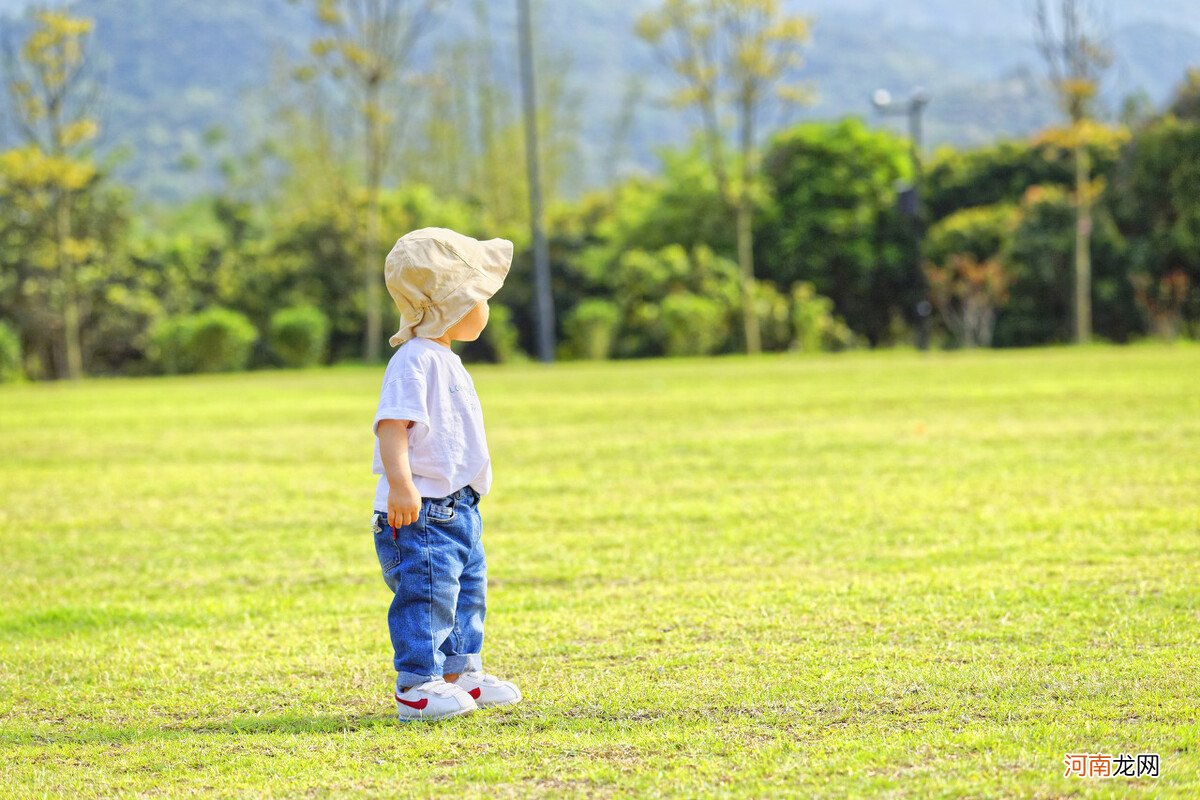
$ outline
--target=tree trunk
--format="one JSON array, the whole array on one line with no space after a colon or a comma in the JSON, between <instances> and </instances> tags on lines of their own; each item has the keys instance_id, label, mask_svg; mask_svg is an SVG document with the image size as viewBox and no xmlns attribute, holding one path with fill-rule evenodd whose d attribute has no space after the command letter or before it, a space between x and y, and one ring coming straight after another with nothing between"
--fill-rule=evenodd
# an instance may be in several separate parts
<instances>
[{"instance_id":1,"label":"tree trunk","mask_svg":"<svg viewBox=\"0 0 1200 800\"><path fill-rule=\"evenodd\" d=\"M56 243L60 279L63 287L63 306L62 310L65 362L65 370L60 370L60 376L74 380L83 376L82 350L80 339L80 319L74 267L68 248L71 223L69 201L65 191L61 189L57 192L56 205Z\"/></svg>"},{"instance_id":2,"label":"tree trunk","mask_svg":"<svg viewBox=\"0 0 1200 800\"><path fill-rule=\"evenodd\" d=\"M382 331L382 317L379 266L377 262L380 234L380 207L379 198L382 175L382 146L379 129L380 125L379 86L375 84L367 86L365 115L366 137L367 218L364 228L363 261L366 310L366 328L363 354L366 363L374 363L380 360Z\"/></svg>"},{"instance_id":3,"label":"tree trunk","mask_svg":"<svg viewBox=\"0 0 1200 800\"><path fill-rule=\"evenodd\" d=\"M753 101L747 97L743 102L741 110L741 126L742 177L737 204L737 237L738 259L741 273L744 324L747 355L761 354L761 335L754 290L753 235L753 208L750 187L753 176L753 154L754 149L753 132Z\"/></svg>"},{"instance_id":4,"label":"tree trunk","mask_svg":"<svg viewBox=\"0 0 1200 800\"><path fill-rule=\"evenodd\" d=\"M1083 143L1077 143L1074 151L1075 161L1076 217L1074 274L1074 305L1075 341L1080 344L1087 343L1091 335L1091 268L1090 237L1092 225L1090 200L1088 196L1088 184L1090 168L1088 151Z\"/></svg>"},{"instance_id":5,"label":"tree trunk","mask_svg":"<svg viewBox=\"0 0 1200 800\"><path fill-rule=\"evenodd\" d=\"M744 314L744 327L747 353L753 355L761 352L761 335L754 292L752 214L748 193L743 191L739 200L737 212L737 228L738 258L741 271L741 283Z\"/></svg>"}]
</instances>

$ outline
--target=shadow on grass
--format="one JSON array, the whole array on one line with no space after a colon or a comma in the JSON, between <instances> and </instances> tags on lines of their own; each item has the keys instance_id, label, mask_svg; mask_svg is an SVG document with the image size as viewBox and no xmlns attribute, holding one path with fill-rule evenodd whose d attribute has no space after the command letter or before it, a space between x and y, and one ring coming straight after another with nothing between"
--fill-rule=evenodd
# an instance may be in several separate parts
<instances>
[{"instance_id":1,"label":"shadow on grass","mask_svg":"<svg viewBox=\"0 0 1200 800\"><path fill-rule=\"evenodd\" d=\"M278 733L347 733L384 727L402 727L394 714L379 713L354 715L320 715L286 714L272 717L258 716L242 717L211 723L165 727L164 732L178 731L195 734L237 735L241 734Z\"/></svg>"},{"instance_id":2,"label":"shadow on grass","mask_svg":"<svg viewBox=\"0 0 1200 800\"><path fill-rule=\"evenodd\" d=\"M250 716L211 722L182 722L151 727L79 726L66 730L47 733L39 731L0 731L0 743L17 745L22 744L45 746L86 744L117 745L156 740L184 740L199 736L236 736L270 734L342 734L384 729L403 731L430 730L429 723L400 723L392 713L370 713L357 715L322 715L286 714L275 716ZM438 726L462 724L463 720L454 719L439 722Z\"/></svg>"}]
</instances>

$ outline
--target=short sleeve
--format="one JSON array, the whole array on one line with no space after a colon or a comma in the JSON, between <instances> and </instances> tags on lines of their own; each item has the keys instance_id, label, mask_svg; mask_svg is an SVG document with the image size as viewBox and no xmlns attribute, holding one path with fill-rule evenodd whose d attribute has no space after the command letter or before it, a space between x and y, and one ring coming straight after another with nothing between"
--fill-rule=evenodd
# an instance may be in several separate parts
<instances>
[{"instance_id":1,"label":"short sleeve","mask_svg":"<svg viewBox=\"0 0 1200 800\"><path fill-rule=\"evenodd\" d=\"M427 433L430 425L427 397L427 387L423 376L416 370L406 370L402 375L389 380L383 385L379 403L373 424L373 432L378 436L378 424L382 419L396 419L411 420L424 427Z\"/></svg>"}]
</instances>

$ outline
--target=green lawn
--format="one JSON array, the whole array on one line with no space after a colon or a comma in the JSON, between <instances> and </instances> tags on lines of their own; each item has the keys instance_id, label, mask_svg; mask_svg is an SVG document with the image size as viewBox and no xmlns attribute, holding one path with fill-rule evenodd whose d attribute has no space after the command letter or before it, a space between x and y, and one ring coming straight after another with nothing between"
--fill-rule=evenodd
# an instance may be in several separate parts
<instances>
[{"instance_id":1,"label":"green lawn","mask_svg":"<svg viewBox=\"0 0 1200 800\"><path fill-rule=\"evenodd\" d=\"M358 368L0 388L0 796L571 796L1200 796L1200 346L935 354L893 353L471 367L487 419L496 483L481 503L490 579L485 667L520 684L527 702L442 723L402 726L395 721L384 586L370 538L371 425L382 370ZM1065 752L1160 753L1162 777L1102 781L1063 777Z\"/></svg>"}]
</instances>

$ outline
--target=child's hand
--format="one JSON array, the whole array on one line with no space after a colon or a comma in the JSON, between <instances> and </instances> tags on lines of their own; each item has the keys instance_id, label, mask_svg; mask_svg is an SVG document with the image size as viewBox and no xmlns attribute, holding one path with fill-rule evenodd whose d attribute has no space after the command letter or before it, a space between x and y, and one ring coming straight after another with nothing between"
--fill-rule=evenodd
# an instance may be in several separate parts
<instances>
[{"instance_id":1,"label":"child's hand","mask_svg":"<svg viewBox=\"0 0 1200 800\"><path fill-rule=\"evenodd\" d=\"M398 528L416 521L419 517L422 502L422 498L414 483L410 480L405 480L399 486L390 483L388 498L388 524L394 528Z\"/></svg>"}]
</instances>

